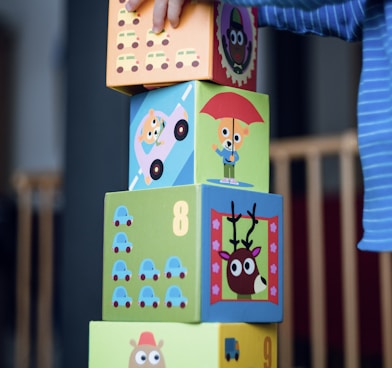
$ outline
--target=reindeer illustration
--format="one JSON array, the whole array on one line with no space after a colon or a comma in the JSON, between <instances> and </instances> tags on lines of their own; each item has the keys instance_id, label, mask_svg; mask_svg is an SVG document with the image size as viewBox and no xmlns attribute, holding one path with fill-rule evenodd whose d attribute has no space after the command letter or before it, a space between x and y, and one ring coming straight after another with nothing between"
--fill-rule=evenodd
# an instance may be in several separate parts
<instances>
[{"instance_id":1,"label":"reindeer illustration","mask_svg":"<svg viewBox=\"0 0 392 368\"><path fill-rule=\"evenodd\" d=\"M250 295L258 293L264 290L267 285L267 281L260 275L255 258L260 254L261 248L260 246L251 249L253 242L250 237L258 222L255 215L256 203L253 204L252 212L246 211L252 220L252 223L246 235L246 239L240 240L245 247L237 248L238 243L236 229L236 224L242 216L242 214L235 216L234 203L232 200L231 205L232 216L226 219L233 224L233 237L229 240L235 249L231 254L225 251L220 251L219 254L221 258L227 262L226 275L229 287L233 292L237 293L239 299L245 298L250 299Z\"/></svg>"}]
</instances>

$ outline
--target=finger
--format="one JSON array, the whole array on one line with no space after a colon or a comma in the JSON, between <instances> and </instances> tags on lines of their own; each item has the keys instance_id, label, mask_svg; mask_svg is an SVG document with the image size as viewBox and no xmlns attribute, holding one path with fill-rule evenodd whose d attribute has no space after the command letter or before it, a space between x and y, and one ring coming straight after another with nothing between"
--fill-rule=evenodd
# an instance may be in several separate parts
<instances>
[{"instance_id":1,"label":"finger","mask_svg":"<svg viewBox=\"0 0 392 368\"><path fill-rule=\"evenodd\" d=\"M125 5L126 9L129 11L136 11L144 0L128 0Z\"/></svg>"},{"instance_id":2,"label":"finger","mask_svg":"<svg viewBox=\"0 0 392 368\"><path fill-rule=\"evenodd\" d=\"M180 20L180 16L182 11L184 0L168 0L167 17L172 27L175 28L179 25Z\"/></svg>"},{"instance_id":3,"label":"finger","mask_svg":"<svg viewBox=\"0 0 392 368\"><path fill-rule=\"evenodd\" d=\"M153 15L153 27L152 29L154 33L159 33L163 30L166 17L167 14L168 0L156 0L154 4Z\"/></svg>"}]
</instances>

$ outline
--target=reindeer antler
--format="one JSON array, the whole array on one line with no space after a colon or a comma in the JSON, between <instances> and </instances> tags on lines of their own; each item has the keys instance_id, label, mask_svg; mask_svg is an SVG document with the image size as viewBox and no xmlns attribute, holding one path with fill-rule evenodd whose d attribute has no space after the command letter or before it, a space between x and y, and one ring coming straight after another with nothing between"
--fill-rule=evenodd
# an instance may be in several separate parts
<instances>
[{"instance_id":1,"label":"reindeer antler","mask_svg":"<svg viewBox=\"0 0 392 368\"><path fill-rule=\"evenodd\" d=\"M256 203L254 203L252 213L248 211L247 210L248 215L252 218L252 224L246 235L246 240L242 240L242 244L249 250L251 247L253 243L253 240L249 240L249 237L254 230L255 226L258 222L258 221L255 216Z\"/></svg>"},{"instance_id":2,"label":"reindeer antler","mask_svg":"<svg viewBox=\"0 0 392 368\"><path fill-rule=\"evenodd\" d=\"M235 251L239 242L240 241L236 239L236 223L242 216L242 214L239 214L236 218L234 211L234 201L231 201L231 205L232 215L231 217L227 217L227 220L233 224L233 239L229 239L230 243L232 243L234 247L234 251Z\"/></svg>"}]
</instances>

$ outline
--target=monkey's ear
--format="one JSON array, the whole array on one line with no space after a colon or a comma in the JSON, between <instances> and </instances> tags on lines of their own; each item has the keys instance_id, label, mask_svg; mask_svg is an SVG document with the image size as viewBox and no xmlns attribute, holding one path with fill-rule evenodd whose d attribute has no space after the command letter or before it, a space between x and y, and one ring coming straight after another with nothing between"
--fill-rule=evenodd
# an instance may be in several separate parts
<instances>
[{"instance_id":1,"label":"monkey's ear","mask_svg":"<svg viewBox=\"0 0 392 368\"><path fill-rule=\"evenodd\" d=\"M135 340L133 339L130 340L130 345L134 347L138 346L137 345Z\"/></svg>"},{"instance_id":2,"label":"monkey's ear","mask_svg":"<svg viewBox=\"0 0 392 368\"><path fill-rule=\"evenodd\" d=\"M157 347L160 349L164 344L164 341L162 340L161 339L158 343Z\"/></svg>"}]
</instances>

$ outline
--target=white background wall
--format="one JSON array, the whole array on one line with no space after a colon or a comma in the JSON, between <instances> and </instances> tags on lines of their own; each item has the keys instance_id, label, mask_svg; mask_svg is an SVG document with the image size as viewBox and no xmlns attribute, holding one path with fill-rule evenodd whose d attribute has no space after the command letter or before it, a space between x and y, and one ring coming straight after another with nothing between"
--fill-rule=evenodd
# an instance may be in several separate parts
<instances>
[{"instance_id":1,"label":"white background wall","mask_svg":"<svg viewBox=\"0 0 392 368\"><path fill-rule=\"evenodd\" d=\"M64 128L64 102L63 95L64 85L62 76L64 43L64 0L35 0L31 1L13 0L1 0L0 5L0 18L12 32L15 45L13 85L14 103L12 107L12 136L11 169L32 171L61 170L63 166Z\"/></svg>"}]
</instances>

